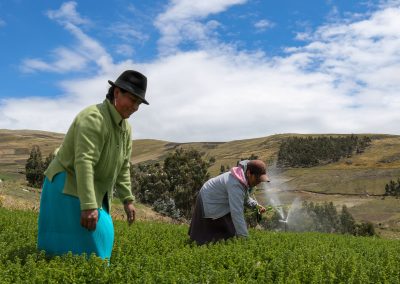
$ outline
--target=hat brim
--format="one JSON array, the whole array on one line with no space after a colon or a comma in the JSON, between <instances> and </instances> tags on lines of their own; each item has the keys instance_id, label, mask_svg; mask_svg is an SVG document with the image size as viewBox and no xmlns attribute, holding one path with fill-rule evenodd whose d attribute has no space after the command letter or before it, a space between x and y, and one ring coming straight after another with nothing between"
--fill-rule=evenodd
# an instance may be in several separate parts
<instances>
[{"instance_id":1,"label":"hat brim","mask_svg":"<svg viewBox=\"0 0 400 284\"><path fill-rule=\"evenodd\" d=\"M144 104L149 105L149 104L145 99L138 95L133 92L128 92L131 94L136 98L140 99ZM113 86L116 87L117 87L121 88L125 90L124 88L119 86L110 80L108 80L108 83Z\"/></svg>"}]
</instances>

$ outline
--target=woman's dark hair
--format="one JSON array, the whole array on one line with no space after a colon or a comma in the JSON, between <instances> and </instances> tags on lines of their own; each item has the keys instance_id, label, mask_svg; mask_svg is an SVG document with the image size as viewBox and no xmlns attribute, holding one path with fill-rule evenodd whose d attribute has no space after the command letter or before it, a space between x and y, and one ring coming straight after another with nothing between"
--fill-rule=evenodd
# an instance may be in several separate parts
<instances>
[{"instance_id":1,"label":"woman's dark hair","mask_svg":"<svg viewBox=\"0 0 400 284\"><path fill-rule=\"evenodd\" d=\"M106 98L111 102L115 101L114 100L114 91L116 87L117 86L110 86L108 90L108 93L106 94ZM125 93L129 92L121 88L119 88L121 92L125 94Z\"/></svg>"},{"instance_id":2,"label":"woman's dark hair","mask_svg":"<svg viewBox=\"0 0 400 284\"><path fill-rule=\"evenodd\" d=\"M106 94L106 98L111 102L115 101L114 100L114 94L115 86L110 86L108 90L108 93Z\"/></svg>"}]
</instances>

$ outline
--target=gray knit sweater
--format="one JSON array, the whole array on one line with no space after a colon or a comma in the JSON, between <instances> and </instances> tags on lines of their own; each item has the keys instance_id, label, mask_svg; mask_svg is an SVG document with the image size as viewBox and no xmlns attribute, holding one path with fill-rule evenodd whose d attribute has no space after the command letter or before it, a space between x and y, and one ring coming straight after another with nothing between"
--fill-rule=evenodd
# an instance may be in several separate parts
<instances>
[{"instance_id":1,"label":"gray knit sweater","mask_svg":"<svg viewBox=\"0 0 400 284\"><path fill-rule=\"evenodd\" d=\"M244 206L245 204L250 207L254 207L258 205L257 201L248 196L248 186L246 186L236 177L230 172L226 172L216 177L212 178L205 183L201 189L200 192L203 204L204 213L204 217L215 219L222 217L230 212L237 236L248 236L248 232L244 216ZM247 161L243 161L242 165L245 170Z\"/></svg>"}]
</instances>

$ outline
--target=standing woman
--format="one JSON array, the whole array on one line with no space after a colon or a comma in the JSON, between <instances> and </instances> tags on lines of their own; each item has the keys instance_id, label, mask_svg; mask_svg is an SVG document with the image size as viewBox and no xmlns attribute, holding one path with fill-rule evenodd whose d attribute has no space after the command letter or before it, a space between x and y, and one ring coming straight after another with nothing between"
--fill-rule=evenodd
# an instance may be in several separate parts
<instances>
[{"instance_id":1,"label":"standing woman","mask_svg":"<svg viewBox=\"0 0 400 284\"><path fill-rule=\"evenodd\" d=\"M124 205L128 223L132 224L135 219L135 208L133 204L134 198L131 192L130 169L130 159L132 146L131 133L131 128L127 120L133 113L137 111L141 103L149 104L145 98L147 79L143 74L132 70L127 70L120 75L115 82L108 81L111 86L103 103L90 106L79 113L72 123L56 156L45 172L45 181L42 190L38 225L38 249L43 250L50 255L60 255L70 251L74 254L95 254L104 259L110 259L114 240L114 229L110 213L114 187L118 197Z\"/></svg>"}]
</instances>

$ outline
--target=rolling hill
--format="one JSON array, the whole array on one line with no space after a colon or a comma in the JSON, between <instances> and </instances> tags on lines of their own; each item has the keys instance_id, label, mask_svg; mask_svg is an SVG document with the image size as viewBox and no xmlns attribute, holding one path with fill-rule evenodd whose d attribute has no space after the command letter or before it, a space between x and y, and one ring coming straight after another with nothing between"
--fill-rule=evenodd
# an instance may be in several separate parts
<instances>
[{"instance_id":1,"label":"rolling hill","mask_svg":"<svg viewBox=\"0 0 400 284\"><path fill-rule=\"evenodd\" d=\"M346 205L357 220L370 221L385 234L393 234L400 237L400 200L393 197L386 197L382 196L385 191L385 184L400 177L400 136L392 135L360 134L361 136L368 135L372 140L371 145L362 153L326 165L308 168L290 168L282 169L275 166L279 146L282 140L292 136L339 136L339 134L309 135L302 134L280 134L259 138L222 142L203 142L181 143L148 139L138 140L133 140L132 164L143 163L162 162L166 155L179 147L195 149L203 153L205 159L215 158L215 162L208 170L213 177L220 172L221 166L228 167L235 166L238 160L255 155L269 164L269 170L272 181L265 190L257 192L257 198L264 204L273 203L278 206L289 205L295 201L332 202L338 206ZM64 134L29 130L0 130L0 179L7 180L24 180L24 166L33 145L39 145L44 158L60 145Z\"/></svg>"}]
</instances>

